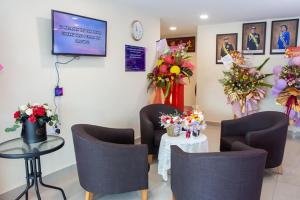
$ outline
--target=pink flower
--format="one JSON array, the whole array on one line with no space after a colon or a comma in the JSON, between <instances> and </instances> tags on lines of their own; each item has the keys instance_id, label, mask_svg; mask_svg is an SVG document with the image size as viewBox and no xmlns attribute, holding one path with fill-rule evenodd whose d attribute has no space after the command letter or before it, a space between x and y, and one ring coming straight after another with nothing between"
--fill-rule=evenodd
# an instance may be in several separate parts
<instances>
[{"instance_id":1,"label":"pink flower","mask_svg":"<svg viewBox=\"0 0 300 200\"><path fill-rule=\"evenodd\" d=\"M184 61L182 65L182 66L190 69L191 70L193 70L194 66L192 62L188 61Z\"/></svg>"},{"instance_id":2,"label":"pink flower","mask_svg":"<svg viewBox=\"0 0 300 200\"><path fill-rule=\"evenodd\" d=\"M168 67L168 66L164 64L160 66L160 72L163 73L167 73Z\"/></svg>"},{"instance_id":3,"label":"pink flower","mask_svg":"<svg viewBox=\"0 0 300 200\"><path fill-rule=\"evenodd\" d=\"M0 71L2 71L4 67L1 63L0 66Z\"/></svg>"},{"instance_id":4,"label":"pink flower","mask_svg":"<svg viewBox=\"0 0 300 200\"><path fill-rule=\"evenodd\" d=\"M172 56L171 55L167 55L164 59L165 62L169 64L173 64L174 62L174 60Z\"/></svg>"}]
</instances>

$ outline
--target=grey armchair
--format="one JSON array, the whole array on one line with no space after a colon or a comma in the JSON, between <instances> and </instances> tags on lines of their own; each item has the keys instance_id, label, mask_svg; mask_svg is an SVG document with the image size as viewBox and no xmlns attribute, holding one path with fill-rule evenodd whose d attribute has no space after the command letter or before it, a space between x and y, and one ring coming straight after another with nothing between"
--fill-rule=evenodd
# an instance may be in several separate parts
<instances>
[{"instance_id":1,"label":"grey armchair","mask_svg":"<svg viewBox=\"0 0 300 200\"><path fill-rule=\"evenodd\" d=\"M232 143L238 141L253 147L263 149L267 151L268 155L266 164L265 168L272 168L279 167L279 173L282 173L282 169L281 166L284 154L284 150L286 142L287 133L289 121L287 115L283 113L279 112L271 111L264 111L266 112L261 112L237 119L231 120L226 120L221 122L221 151L231 151Z\"/></svg>"},{"instance_id":2,"label":"grey armchair","mask_svg":"<svg viewBox=\"0 0 300 200\"><path fill-rule=\"evenodd\" d=\"M78 172L80 184L86 191L86 199L89 200L93 198L93 193L96 193L102 196L105 195L140 190L142 191L142 200L147 200L148 178L147 145L134 145L134 131L131 129L116 129L84 124L72 125L72 131Z\"/></svg>"},{"instance_id":3,"label":"grey armchair","mask_svg":"<svg viewBox=\"0 0 300 200\"><path fill-rule=\"evenodd\" d=\"M238 142L236 142L234 146L237 151L231 152L205 153L186 153L176 146L171 146L171 187L173 194L173 200L254 200L258 200L260 199L265 163L267 154L264 150L254 149L248 146Z\"/></svg>"},{"instance_id":4,"label":"grey armchair","mask_svg":"<svg viewBox=\"0 0 300 200\"><path fill-rule=\"evenodd\" d=\"M161 114L161 113L170 114L177 113L175 112L182 113L174 107L170 105L162 104L152 104L146 106L141 109L140 114L140 121L141 139L141 143L143 144L147 144L148 146L149 161L151 162L153 158L153 155L157 155L159 148L161 137L166 131L160 124L159 118Z\"/></svg>"}]
</instances>

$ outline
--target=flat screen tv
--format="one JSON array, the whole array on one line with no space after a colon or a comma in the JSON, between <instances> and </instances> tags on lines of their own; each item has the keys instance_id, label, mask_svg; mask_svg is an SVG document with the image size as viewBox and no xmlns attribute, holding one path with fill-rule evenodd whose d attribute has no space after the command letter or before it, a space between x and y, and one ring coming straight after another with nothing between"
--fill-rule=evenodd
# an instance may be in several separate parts
<instances>
[{"instance_id":1,"label":"flat screen tv","mask_svg":"<svg viewBox=\"0 0 300 200\"><path fill-rule=\"evenodd\" d=\"M107 36L107 22L102 20L81 16L60 11L52 10L52 54L57 55L97 56L106 56Z\"/></svg>"}]
</instances>

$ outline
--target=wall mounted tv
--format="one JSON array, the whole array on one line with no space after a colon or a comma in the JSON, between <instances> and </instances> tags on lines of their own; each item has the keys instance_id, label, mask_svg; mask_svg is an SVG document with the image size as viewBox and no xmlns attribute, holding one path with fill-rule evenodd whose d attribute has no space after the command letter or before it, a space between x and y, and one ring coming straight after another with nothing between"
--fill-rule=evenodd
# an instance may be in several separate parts
<instances>
[{"instance_id":1,"label":"wall mounted tv","mask_svg":"<svg viewBox=\"0 0 300 200\"><path fill-rule=\"evenodd\" d=\"M66 55L89 56L106 56L107 36L107 22L105 21L91 18L68 13L54 10L52 10L52 54L57 55Z\"/></svg>"}]
</instances>

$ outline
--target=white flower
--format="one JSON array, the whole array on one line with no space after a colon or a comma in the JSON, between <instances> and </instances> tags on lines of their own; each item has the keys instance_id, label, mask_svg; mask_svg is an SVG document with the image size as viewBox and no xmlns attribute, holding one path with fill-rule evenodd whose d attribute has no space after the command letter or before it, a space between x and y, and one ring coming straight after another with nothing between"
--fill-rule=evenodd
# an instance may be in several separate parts
<instances>
[{"instance_id":1,"label":"white flower","mask_svg":"<svg viewBox=\"0 0 300 200\"><path fill-rule=\"evenodd\" d=\"M28 108L27 105L21 105L23 106L19 106L19 110L22 111L24 111Z\"/></svg>"},{"instance_id":2,"label":"white flower","mask_svg":"<svg viewBox=\"0 0 300 200\"><path fill-rule=\"evenodd\" d=\"M48 117L51 117L53 115L51 110L47 110L46 113Z\"/></svg>"},{"instance_id":3,"label":"white flower","mask_svg":"<svg viewBox=\"0 0 300 200\"><path fill-rule=\"evenodd\" d=\"M49 108L49 106L45 104L43 106L47 111Z\"/></svg>"},{"instance_id":4,"label":"white flower","mask_svg":"<svg viewBox=\"0 0 300 200\"><path fill-rule=\"evenodd\" d=\"M25 113L29 116L33 114L33 110L29 108L27 109L26 109Z\"/></svg>"}]
</instances>

